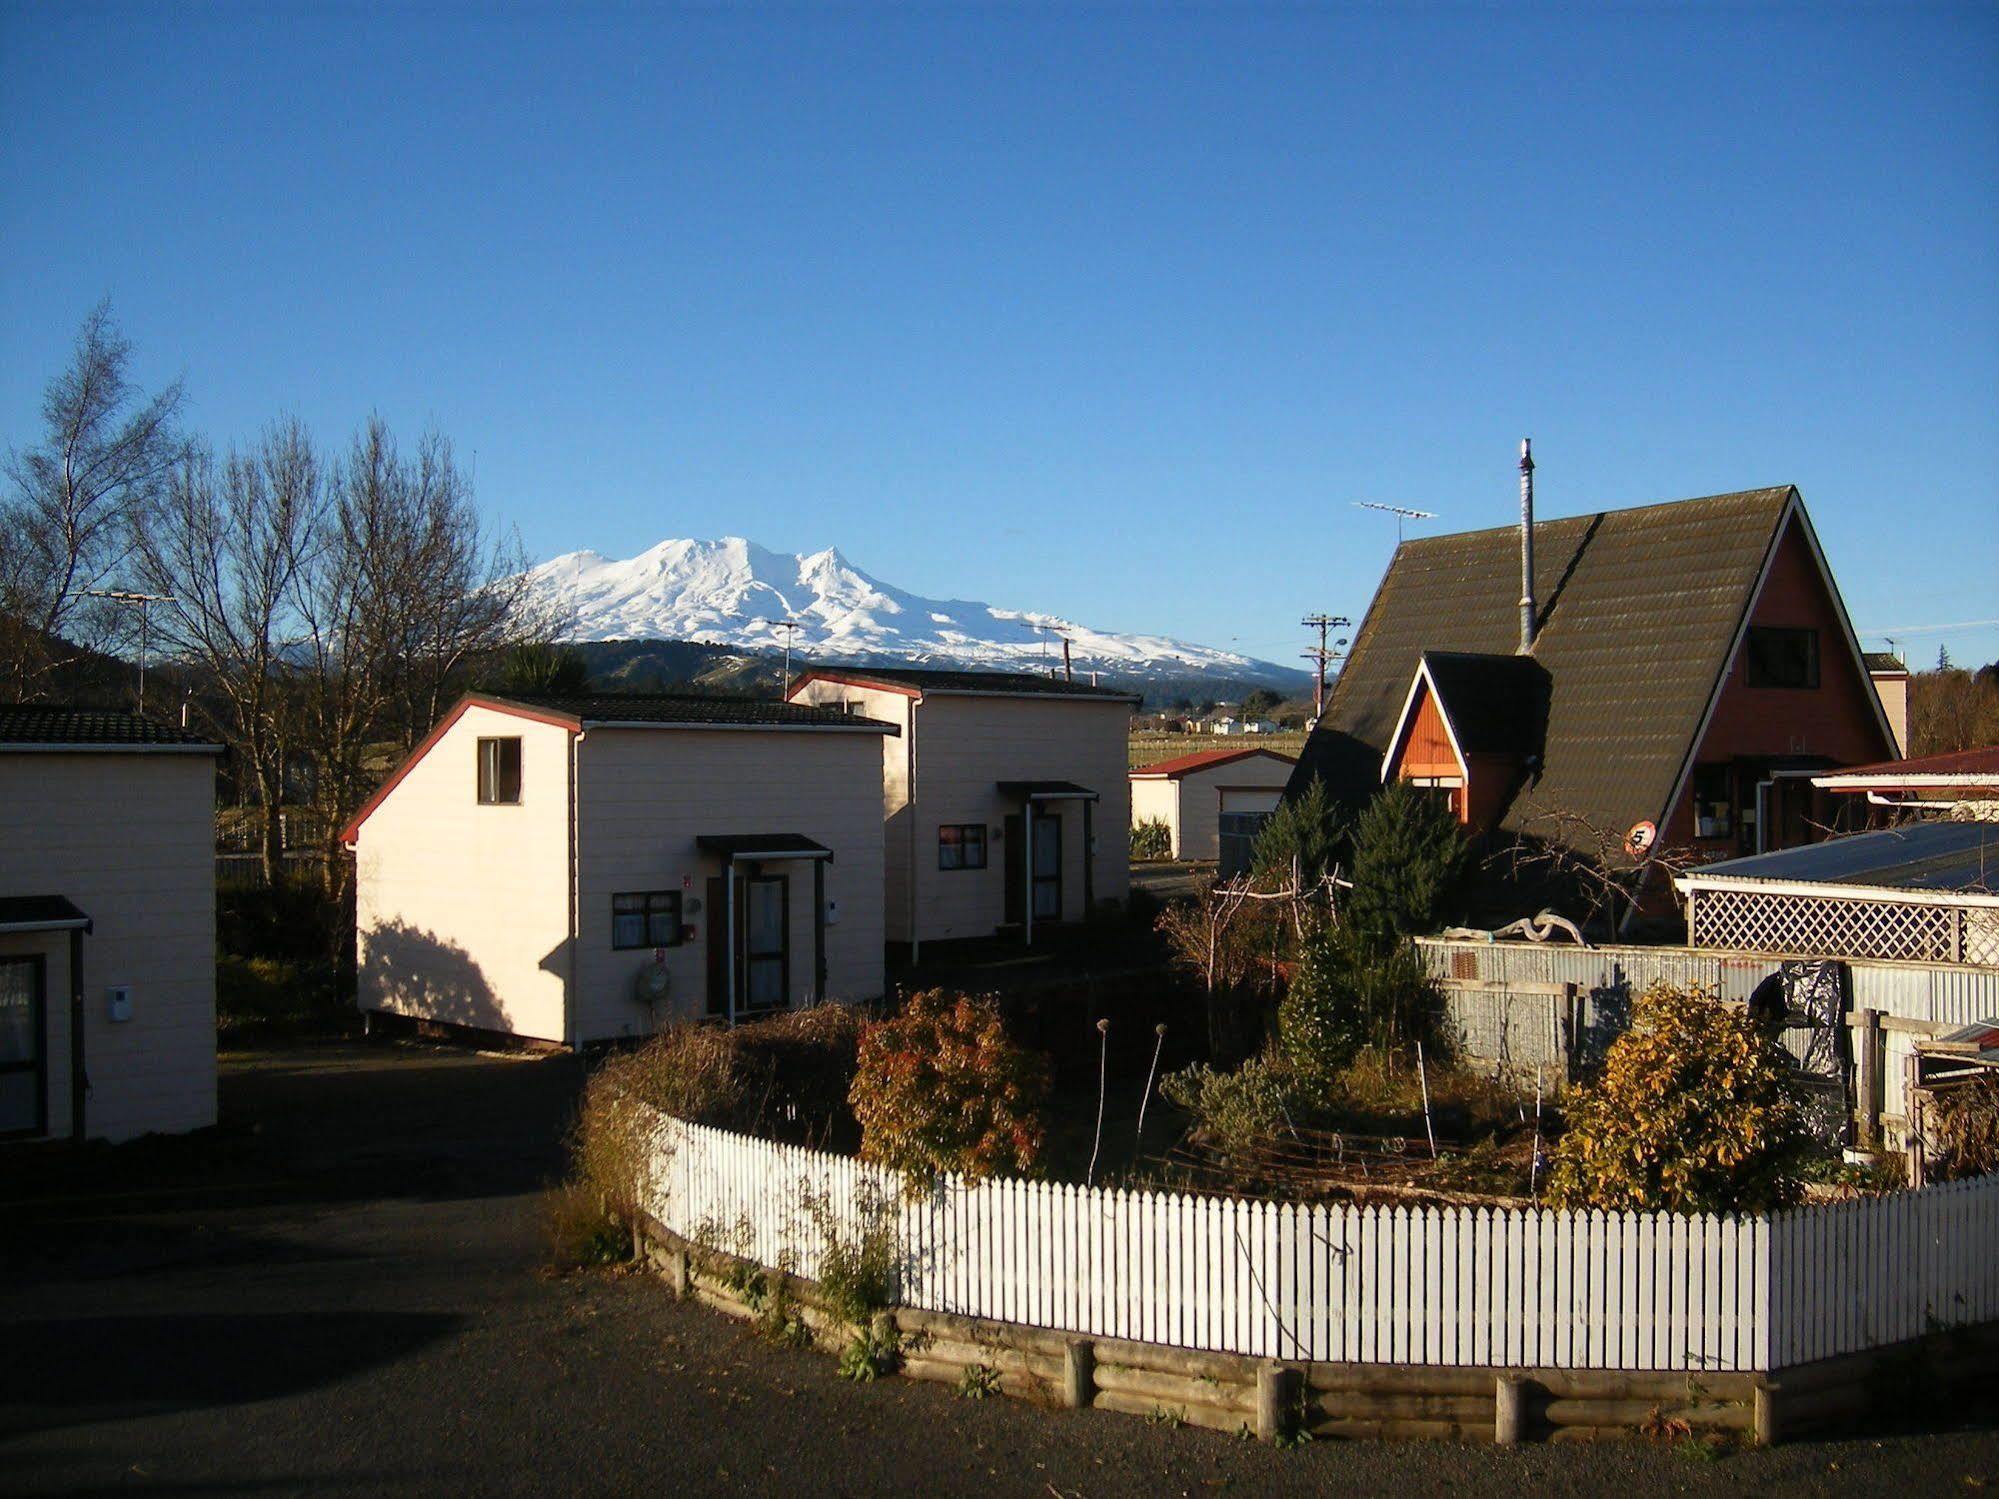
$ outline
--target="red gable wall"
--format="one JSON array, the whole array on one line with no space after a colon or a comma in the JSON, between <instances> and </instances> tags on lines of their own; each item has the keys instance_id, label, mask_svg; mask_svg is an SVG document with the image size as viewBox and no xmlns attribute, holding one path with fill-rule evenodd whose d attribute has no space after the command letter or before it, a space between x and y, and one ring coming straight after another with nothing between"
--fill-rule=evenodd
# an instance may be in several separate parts
<instances>
[{"instance_id":1,"label":"red gable wall","mask_svg":"<svg viewBox=\"0 0 1999 1499\"><path fill-rule=\"evenodd\" d=\"M1745 679L1745 651L1739 649L1730 666L1714 715L1694 759L1696 764L1728 761L1738 757L1820 756L1844 767L1892 757L1896 751L1881 732L1866 672L1848 647L1842 623L1806 540L1799 517L1790 518L1750 621L1752 626L1808 627L1818 631L1820 682L1818 689L1751 688ZM1661 839L1668 848L1695 844L1690 779L1669 817Z\"/></svg>"}]
</instances>

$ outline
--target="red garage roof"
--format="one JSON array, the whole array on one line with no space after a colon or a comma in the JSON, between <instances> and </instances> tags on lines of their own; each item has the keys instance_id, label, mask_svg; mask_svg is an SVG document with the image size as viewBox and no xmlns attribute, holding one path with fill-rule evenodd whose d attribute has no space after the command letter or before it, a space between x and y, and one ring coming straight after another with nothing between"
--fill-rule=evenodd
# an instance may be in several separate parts
<instances>
[{"instance_id":1,"label":"red garage roof","mask_svg":"<svg viewBox=\"0 0 1999 1499\"><path fill-rule=\"evenodd\" d=\"M1288 765L1296 764L1295 757L1261 747L1247 747L1194 753L1133 769L1130 773L1132 779L1152 779L1157 778L1178 779L1186 775L1256 756L1266 756Z\"/></svg>"},{"instance_id":2,"label":"red garage roof","mask_svg":"<svg viewBox=\"0 0 1999 1499\"><path fill-rule=\"evenodd\" d=\"M1999 746L1990 746L1901 760L1849 767L1812 778L1817 786L1838 790L1880 789L1884 787L1957 788L1999 786Z\"/></svg>"}]
</instances>

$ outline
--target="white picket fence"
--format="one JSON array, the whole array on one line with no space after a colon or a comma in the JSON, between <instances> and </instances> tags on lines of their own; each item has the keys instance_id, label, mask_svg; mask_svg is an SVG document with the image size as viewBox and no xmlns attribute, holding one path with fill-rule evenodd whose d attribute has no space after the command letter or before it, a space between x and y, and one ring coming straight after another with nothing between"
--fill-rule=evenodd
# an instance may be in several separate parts
<instances>
[{"instance_id":1,"label":"white picket fence","mask_svg":"<svg viewBox=\"0 0 1999 1499\"><path fill-rule=\"evenodd\" d=\"M1999 1178L1947 1184L1890 1197L1755 1217L1485 1209L1312 1206L1000 1179L972 1185L951 1179L911 1197L896 1174L839 1156L746 1137L661 1116L647 1211L673 1233L779 1268L814 1276L830 1232L850 1239L872 1220L892 1232L902 1260L904 1305L1087 1335L1291 1360L1623 1370L1764 1371L1907 1340L1934 1328L1999 1321Z\"/></svg>"}]
</instances>

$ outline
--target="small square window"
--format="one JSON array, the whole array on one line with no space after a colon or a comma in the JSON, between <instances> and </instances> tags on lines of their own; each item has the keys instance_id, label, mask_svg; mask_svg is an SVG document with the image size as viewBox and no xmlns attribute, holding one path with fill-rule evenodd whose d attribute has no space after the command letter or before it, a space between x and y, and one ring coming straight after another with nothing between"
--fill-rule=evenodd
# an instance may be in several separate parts
<instances>
[{"instance_id":1,"label":"small square window","mask_svg":"<svg viewBox=\"0 0 1999 1499\"><path fill-rule=\"evenodd\" d=\"M681 893L677 891L615 893L612 898L612 945L614 949L628 949L681 946Z\"/></svg>"},{"instance_id":2,"label":"small square window","mask_svg":"<svg viewBox=\"0 0 1999 1499\"><path fill-rule=\"evenodd\" d=\"M1730 769L1726 764L1696 765L1692 790L1696 837L1703 839L1729 837L1732 833L1732 814L1733 806Z\"/></svg>"},{"instance_id":3,"label":"small square window","mask_svg":"<svg viewBox=\"0 0 1999 1499\"><path fill-rule=\"evenodd\" d=\"M1820 676L1817 630L1805 628L1752 627L1747 633L1744 647L1746 684L1753 688L1813 689L1819 686Z\"/></svg>"},{"instance_id":4,"label":"small square window","mask_svg":"<svg viewBox=\"0 0 1999 1499\"><path fill-rule=\"evenodd\" d=\"M521 799L522 764L522 740L517 737L479 739L477 746L478 766L477 789L479 803L487 805L518 804Z\"/></svg>"},{"instance_id":5,"label":"small square window","mask_svg":"<svg viewBox=\"0 0 1999 1499\"><path fill-rule=\"evenodd\" d=\"M942 870L983 869L987 867L986 827L982 824L940 825L938 844L938 868Z\"/></svg>"}]
</instances>

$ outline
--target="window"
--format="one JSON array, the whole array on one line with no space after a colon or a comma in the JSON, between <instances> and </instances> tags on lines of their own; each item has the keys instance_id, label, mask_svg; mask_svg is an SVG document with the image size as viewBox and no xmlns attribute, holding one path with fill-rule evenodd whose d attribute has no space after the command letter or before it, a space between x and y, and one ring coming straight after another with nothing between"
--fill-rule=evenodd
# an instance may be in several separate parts
<instances>
[{"instance_id":1,"label":"window","mask_svg":"<svg viewBox=\"0 0 1999 1499\"><path fill-rule=\"evenodd\" d=\"M1745 671L1747 685L1753 688L1817 688L1820 678L1817 631L1805 628L1752 627L1747 633L1745 645Z\"/></svg>"},{"instance_id":2,"label":"window","mask_svg":"<svg viewBox=\"0 0 1999 1499\"><path fill-rule=\"evenodd\" d=\"M612 900L612 945L614 949L628 949L678 946L681 942L682 897L678 890L613 894Z\"/></svg>"},{"instance_id":3,"label":"window","mask_svg":"<svg viewBox=\"0 0 1999 1499\"><path fill-rule=\"evenodd\" d=\"M983 824L940 825L938 836L938 866L939 870L983 869L987 867L987 830Z\"/></svg>"},{"instance_id":4,"label":"window","mask_svg":"<svg viewBox=\"0 0 1999 1499\"><path fill-rule=\"evenodd\" d=\"M787 1003L789 975L789 910L787 881L778 877L762 877L746 880L743 889L743 963L740 1004L751 1009L779 1008Z\"/></svg>"},{"instance_id":5,"label":"window","mask_svg":"<svg viewBox=\"0 0 1999 1499\"><path fill-rule=\"evenodd\" d=\"M1692 790L1696 837L1703 839L1728 837L1732 834L1733 806L1730 768L1725 763L1695 766Z\"/></svg>"},{"instance_id":6,"label":"window","mask_svg":"<svg viewBox=\"0 0 1999 1499\"><path fill-rule=\"evenodd\" d=\"M47 1083L45 1044L46 996L44 960L38 955L0 959L0 1136L45 1134L47 1126Z\"/></svg>"},{"instance_id":7,"label":"window","mask_svg":"<svg viewBox=\"0 0 1999 1499\"><path fill-rule=\"evenodd\" d=\"M518 737L480 738L477 743L478 761L478 802L485 805L518 804L521 799L522 740Z\"/></svg>"}]
</instances>

